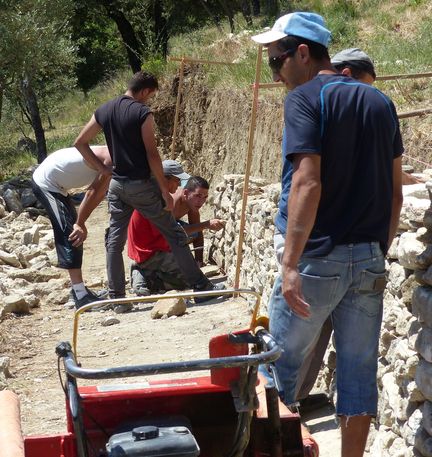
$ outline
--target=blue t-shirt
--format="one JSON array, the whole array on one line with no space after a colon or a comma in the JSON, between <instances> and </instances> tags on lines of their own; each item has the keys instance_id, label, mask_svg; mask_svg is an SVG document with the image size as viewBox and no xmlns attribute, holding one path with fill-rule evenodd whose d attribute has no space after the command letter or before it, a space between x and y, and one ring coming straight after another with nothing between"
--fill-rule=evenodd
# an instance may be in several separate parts
<instances>
[{"instance_id":1,"label":"blue t-shirt","mask_svg":"<svg viewBox=\"0 0 432 457\"><path fill-rule=\"evenodd\" d=\"M293 167L291 161L289 160L284 152L286 149L286 131L284 127L283 131L282 144L282 167L281 188L281 192L279 201L278 206L278 211L275 217L275 224L280 233L285 236L286 232L287 223L288 197L291 186L292 177L293 173Z\"/></svg>"},{"instance_id":2,"label":"blue t-shirt","mask_svg":"<svg viewBox=\"0 0 432 457\"><path fill-rule=\"evenodd\" d=\"M341 75L319 75L291 92L285 98L285 138L283 150L284 171L279 211L276 220L277 227L283 234L286 230L287 210L286 204L291 183L292 168L286 163L291 161L296 153L321 154L321 196L315 222L304 252L312 256L323 256L330 252L334 246L340 244L378 241L385 253L387 248L393 189L393 160L404 152L395 108L391 100L374 87Z\"/></svg>"}]
</instances>

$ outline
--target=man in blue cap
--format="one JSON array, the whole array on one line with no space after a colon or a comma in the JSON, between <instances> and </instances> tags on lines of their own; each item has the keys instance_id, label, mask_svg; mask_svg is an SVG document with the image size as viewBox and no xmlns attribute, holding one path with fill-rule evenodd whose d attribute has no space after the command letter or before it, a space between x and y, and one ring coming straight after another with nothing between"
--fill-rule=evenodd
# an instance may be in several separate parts
<instances>
[{"instance_id":1,"label":"man in blue cap","mask_svg":"<svg viewBox=\"0 0 432 457\"><path fill-rule=\"evenodd\" d=\"M282 274L276 280L271 300L270 330L284 349L276 365L282 382L284 402L289 405L294 402L298 371L305 357L314 344L324 322L331 315L334 327L337 358L337 411L342 423L342 457L359 457L363 455L371 419L377 412L376 370L385 276L384 256L396 231L402 201L401 178L401 157L403 148L394 104L377 89L337 73L331 64L327 48L330 36L322 17L313 13L291 13L278 19L272 29L252 39L267 46L270 65L275 81L283 81L291 91L286 97L284 110L285 132L281 202L275 224L282 233L286 229L285 247L282 259ZM293 173L290 191L288 180L284 179L290 161Z\"/></svg>"}]
</instances>

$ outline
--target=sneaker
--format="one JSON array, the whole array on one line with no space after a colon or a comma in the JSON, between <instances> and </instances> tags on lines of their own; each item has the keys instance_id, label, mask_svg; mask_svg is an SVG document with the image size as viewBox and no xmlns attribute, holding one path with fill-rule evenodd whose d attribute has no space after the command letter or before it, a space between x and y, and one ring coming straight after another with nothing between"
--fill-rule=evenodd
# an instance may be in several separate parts
<instances>
[{"instance_id":1,"label":"sneaker","mask_svg":"<svg viewBox=\"0 0 432 457\"><path fill-rule=\"evenodd\" d=\"M226 289L225 283L221 283L215 284L210 281L209 281L202 286L197 286L194 288L194 292L215 291L220 291ZM210 300L221 297L222 296L212 295L214 296L194 297L195 304L201 304Z\"/></svg>"},{"instance_id":2,"label":"sneaker","mask_svg":"<svg viewBox=\"0 0 432 457\"><path fill-rule=\"evenodd\" d=\"M94 302L102 300L102 299L98 297L94 294L87 293L85 296L80 299L76 298L76 295L74 294L75 309L79 309L84 306Z\"/></svg>"}]
</instances>

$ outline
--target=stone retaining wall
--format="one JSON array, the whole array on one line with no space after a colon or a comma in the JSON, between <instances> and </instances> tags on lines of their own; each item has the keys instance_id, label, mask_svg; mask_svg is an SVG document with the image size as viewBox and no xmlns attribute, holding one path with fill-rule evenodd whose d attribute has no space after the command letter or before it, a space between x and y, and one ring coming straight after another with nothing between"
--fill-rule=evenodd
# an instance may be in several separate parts
<instances>
[{"instance_id":1,"label":"stone retaining wall","mask_svg":"<svg viewBox=\"0 0 432 457\"><path fill-rule=\"evenodd\" d=\"M432 187L432 183L404 186L404 203L399 225L399 232L389 251L387 262L388 280L384 302L384 315L380 347L378 378L380 392L379 401L379 414L374 432L370 434L369 450L373 457L432 456L432 216L431 195L427 190ZM241 279L240 286L254 289L262 294L264 310L266 308L277 269L273 248L273 222L279 196L279 185L271 184L262 179L252 178L248 198ZM226 272L230 280L234 281L243 185L243 175L226 175L217 187L211 202L216 216L227 220L226 229L212 238L209 253ZM330 346L327 352L317 386L331 394L335 367L335 350Z\"/></svg>"}]
</instances>

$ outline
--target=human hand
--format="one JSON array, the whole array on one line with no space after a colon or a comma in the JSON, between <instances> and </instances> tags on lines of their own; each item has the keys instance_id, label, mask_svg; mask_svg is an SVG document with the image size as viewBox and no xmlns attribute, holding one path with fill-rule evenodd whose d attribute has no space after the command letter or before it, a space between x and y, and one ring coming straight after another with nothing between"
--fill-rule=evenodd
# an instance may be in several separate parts
<instances>
[{"instance_id":1,"label":"human hand","mask_svg":"<svg viewBox=\"0 0 432 457\"><path fill-rule=\"evenodd\" d=\"M73 230L69 236L68 239L72 242L72 246L77 247L83 244L87 237L87 230L85 225L83 223L81 226L77 224L73 224Z\"/></svg>"},{"instance_id":2,"label":"human hand","mask_svg":"<svg viewBox=\"0 0 432 457\"><path fill-rule=\"evenodd\" d=\"M162 196L165 203L165 205L164 210L168 211L172 211L174 206L173 198L171 194L167 191L162 191Z\"/></svg>"},{"instance_id":3,"label":"human hand","mask_svg":"<svg viewBox=\"0 0 432 457\"><path fill-rule=\"evenodd\" d=\"M226 221L219 219L213 219L209 220L209 227L207 227L211 230L217 231L222 229L225 227Z\"/></svg>"},{"instance_id":4,"label":"human hand","mask_svg":"<svg viewBox=\"0 0 432 457\"><path fill-rule=\"evenodd\" d=\"M310 305L305 302L302 291L301 277L297 269L286 268L283 270L282 287L282 293L288 305L295 314L302 318L308 318L310 315Z\"/></svg>"}]
</instances>

